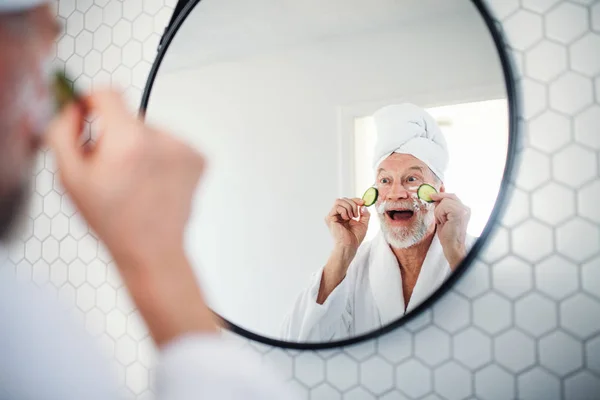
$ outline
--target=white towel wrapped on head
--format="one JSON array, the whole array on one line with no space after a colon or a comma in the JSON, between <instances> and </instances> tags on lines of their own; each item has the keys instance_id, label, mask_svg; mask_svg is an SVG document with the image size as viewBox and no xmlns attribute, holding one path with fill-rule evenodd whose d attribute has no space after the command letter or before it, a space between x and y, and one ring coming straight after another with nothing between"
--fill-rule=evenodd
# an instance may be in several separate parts
<instances>
[{"instance_id":1,"label":"white towel wrapped on head","mask_svg":"<svg viewBox=\"0 0 600 400\"><path fill-rule=\"evenodd\" d=\"M402 104L389 105L380 109L373 115L377 133L377 139L374 153L375 171L383 161L393 153L410 154L417 158L427 165L440 180L444 181L444 174L448 166L449 158L447 144L443 134L431 115L424 110L412 104L406 103Z\"/></svg>"}]
</instances>

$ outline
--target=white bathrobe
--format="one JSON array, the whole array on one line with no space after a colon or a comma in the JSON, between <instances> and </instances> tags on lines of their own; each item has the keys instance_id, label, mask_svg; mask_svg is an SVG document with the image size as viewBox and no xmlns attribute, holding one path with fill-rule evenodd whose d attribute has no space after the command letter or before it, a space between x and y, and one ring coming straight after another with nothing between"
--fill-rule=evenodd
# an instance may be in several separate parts
<instances>
[{"instance_id":1,"label":"white bathrobe","mask_svg":"<svg viewBox=\"0 0 600 400\"><path fill-rule=\"evenodd\" d=\"M398 262L381 232L373 241L362 244L348 269L346 277L334 290L322 305L316 303L323 270L322 268L314 274L309 287L302 292L283 325L282 334L284 340L300 342L324 342L344 339L367 333L389 324L404 315L414 309L436 291L452 272L444 255L442 247L437 235L434 236L407 307L404 301L402 279ZM477 238L467 236L467 250L471 248Z\"/></svg>"}]
</instances>

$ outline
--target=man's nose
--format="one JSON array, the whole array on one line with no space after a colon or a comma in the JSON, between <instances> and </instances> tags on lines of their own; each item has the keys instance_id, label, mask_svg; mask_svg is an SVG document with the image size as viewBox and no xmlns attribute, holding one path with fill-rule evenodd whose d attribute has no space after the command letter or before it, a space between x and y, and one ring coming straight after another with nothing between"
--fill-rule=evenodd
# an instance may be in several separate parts
<instances>
[{"instance_id":1,"label":"man's nose","mask_svg":"<svg viewBox=\"0 0 600 400\"><path fill-rule=\"evenodd\" d=\"M399 183L394 183L391 187L389 192L388 193L388 199L393 201L398 200L402 200L410 198L408 190L401 184Z\"/></svg>"}]
</instances>

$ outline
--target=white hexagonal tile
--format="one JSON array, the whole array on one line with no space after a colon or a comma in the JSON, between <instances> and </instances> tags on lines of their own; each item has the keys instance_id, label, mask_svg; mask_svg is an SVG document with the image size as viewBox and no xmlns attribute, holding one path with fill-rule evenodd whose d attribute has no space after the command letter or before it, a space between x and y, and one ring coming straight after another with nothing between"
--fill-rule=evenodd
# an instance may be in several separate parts
<instances>
[{"instance_id":1,"label":"white hexagonal tile","mask_svg":"<svg viewBox=\"0 0 600 400\"><path fill-rule=\"evenodd\" d=\"M511 398L515 398L515 382L514 377L496 365L490 365L475 373L475 394L477 399L486 400L502 400Z\"/></svg>"},{"instance_id":2,"label":"white hexagonal tile","mask_svg":"<svg viewBox=\"0 0 600 400\"><path fill-rule=\"evenodd\" d=\"M515 254L530 262L536 262L541 260L553 252L554 245L552 231L549 227L539 222L533 220L529 220L513 229L511 237L512 248ZM525 283L530 284L530 282L524 282Z\"/></svg>"},{"instance_id":3,"label":"white hexagonal tile","mask_svg":"<svg viewBox=\"0 0 600 400\"><path fill-rule=\"evenodd\" d=\"M113 27L121 20L122 16L122 3L117 1L110 1L103 9L103 21L107 26Z\"/></svg>"},{"instance_id":4,"label":"white hexagonal tile","mask_svg":"<svg viewBox=\"0 0 600 400\"><path fill-rule=\"evenodd\" d=\"M152 338L148 337L139 342L138 347L138 359L140 363L144 366L148 368L152 368L156 366L157 350Z\"/></svg>"},{"instance_id":5,"label":"white hexagonal tile","mask_svg":"<svg viewBox=\"0 0 600 400\"><path fill-rule=\"evenodd\" d=\"M590 32L573 43L570 47L570 65L573 70L592 77L600 73L600 35Z\"/></svg>"},{"instance_id":6,"label":"white hexagonal tile","mask_svg":"<svg viewBox=\"0 0 600 400\"><path fill-rule=\"evenodd\" d=\"M128 314L135 310L135 306L131 298L129 293L125 287L121 287L117 292L117 307L122 311L127 314Z\"/></svg>"},{"instance_id":7,"label":"white hexagonal tile","mask_svg":"<svg viewBox=\"0 0 600 400\"><path fill-rule=\"evenodd\" d=\"M103 52L102 59L102 66L106 71L111 72L115 71L121 64L122 49L112 44Z\"/></svg>"},{"instance_id":8,"label":"white hexagonal tile","mask_svg":"<svg viewBox=\"0 0 600 400\"><path fill-rule=\"evenodd\" d=\"M525 190L533 190L545 183L550 179L550 161L549 157L540 152L530 148L526 148L518 156L519 166L519 172L515 179L515 182L518 187Z\"/></svg>"},{"instance_id":9,"label":"white hexagonal tile","mask_svg":"<svg viewBox=\"0 0 600 400\"><path fill-rule=\"evenodd\" d=\"M530 205L528 194L524 191L513 186L510 189L510 199L501 218L502 225L510 228L517 225L530 217L529 213ZM500 240L500 243L491 247L502 246L497 250L493 249L492 252L497 254L498 258L502 258L509 251L508 247L509 245L508 238L501 235L495 240ZM519 177L523 172L530 175L522 178L521 184L527 186L532 185L536 185L539 183L533 181L538 179L539 177L529 171L520 170ZM530 156L525 163L529 164L535 160L529 161ZM537 153L533 153L533 158L537 158ZM545 158L541 159L547 160L549 166L549 159ZM549 179L549 172L547 177L543 179ZM507 242L502 242L505 238Z\"/></svg>"},{"instance_id":10,"label":"white hexagonal tile","mask_svg":"<svg viewBox=\"0 0 600 400\"><path fill-rule=\"evenodd\" d=\"M18 237L23 241L27 240L33 236L34 226L34 220L30 217L24 217L23 216L21 226L17 229L21 232L19 234L18 232ZM2 252L1 249L0 252Z\"/></svg>"},{"instance_id":11,"label":"white hexagonal tile","mask_svg":"<svg viewBox=\"0 0 600 400\"><path fill-rule=\"evenodd\" d=\"M141 393L148 388L149 380L149 374L147 369L138 363L134 363L134 364L127 367L126 374L126 385L133 393L137 394Z\"/></svg>"},{"instance_id":12,"label":"white hexagonal tile","mask_svg":"<svg viewBox=\"0 0 600 400\"><path fill-rule=\"evenodd\" d=\"M470 327L453 337L452 346L454 359L460 362L466 366L474 370L479 368L490 362L492 358L492 343L490 338L477 329L472 327Z\"/></svg>"},{"instance_id":13,"label":"white hexagonal tile","mask_svg":"<svg viewBox=\"0 0 600 400\"><path fill-rule=\"evenodd\" d=\"M95 304L95 291L93 287L86 283L83 283L77 290L77 305L82 311L86 312L90 310Z\"/></svg>"},{"instance_id":14,"label":"white hexagonal tile","mask_svg":"<svg viewBox=\"0 0 600 400\"><path fill-rule=\"evenodd\" d=\"M93 46L93 34L87 31L81 31L77 36L75 40L75 51L79 56L84 57L92 50Z\"/></svg>"},{"instance_id":15,"label":"white hexagonal tile","mask_svg":"<svg viewBox=\"0 0 600 400\"><path fill-rule=\"evenodd\" d=\"M148 329L145 323L142 319L140 314L134 312L128 316L127 321L127 332L129 336L138 341L142 340L144 338L149 335Z\"/></svg>"},{"instance_id":16,"label":"white hexagonal tile","mask_svg":"<svg viewBox=\"0 0 600 400\"><path fill-rule=\"evenodd\" d=\"M35 181L35 188L37 193L43 196L47 194L52 190L53 180L53 174L47 170L44 169L36 176Z\"/></svg>"},{"instance_id":17,"label":"white hexagonal tile","mask_svg":"<svg viewBox=\"0 0 600 400\"><path fill-rule=\"evenodd\" d=\"M93 39L93 46L95 50L101 53L107 49L110 45L112 41L112 30L106 25L102 25L94 32Z\"/></svg>"},{"instance_id":18,"label":"white hexagonal tile","mask_svg":"<svg viewBox=\"0 0 600 400\"><path fill-rule=\"evenodd\" d=\"M523 8L533 11L539 14L543 14L551 8L561 0L523 0Z\"/></svg>"},{"instance_id":19,"label":"white hexagonal tile","mask_svg":"<svg viewBox=\"0 0 600 400\"><path fill-rule=\"evenodd\" d=\"M597 150L600 150L600 136L598 133L598 126L600 126L600 106L594 105L587 109L575 117L574 128L575 138L577 142Z\"/></svg>"},{"instance_id":20,"label":"white hexagonal tile","mask_svg":"<svg viewBox=\"0 0 600 400\"><path fill-rule=\"evenodd\" d=\"M76 289L68 283L62 286L59 290L59 295L58 297L61 304L70 308L74 307L76 299Z\"/></svg>"},{"instance_id":21,"label":"white hexagonal tile","mask_svg":"<svg viewBox=\"0 0 600 400\"><path fill-rule=\"evenodd\" d=\"M510 330L497 337L494 341L494 347L495 361L515 373L519 373L535 364L535 345L534 341L523 333L517 330Z\"/></svg>"},{"instance_id":22,"label":"white hexagonal tile","mask_svg":"<svg viewBox=\"0 0 600 400\"><path fill-rule=\"evenodd\" d=\"M60 211L61 196L55 191L51 191L44 196L43 207L43 213L52 218L57 215Z\"/></svg>"},{"instance_id":23,"label":"white hexagonal tile","mask_svg":"<svg viewBox=\"0 0 600 400\"><path fill-rule=\"evenodd\" d=\"M106 329L108 334L114 338L117 339L125 334L127 321L126 316L119 310L114 309L107 314L106 323Z\"/></svg>"},{"instance_id":24,"label":"white hexagonal tile","mask_svg":"<svg viewBox=\"0 0 600 400\"><path fill-rule=\"evenodd\" d=\"M83 13L87 12L92 6L94 2L93 0L77 0L76 3L76 8Z\"/></svg>"},{"instance_id":25,"label":"white hexagonal tile","mask_svg":"<svg viewBox=\"0 0 600 400\"><path fill-rule=\"evenodd\" d=\"M145 61L141 61L133 68L132 73L132 83L136 88L144 89L145 85L151 69L153 65Z\"/></svg>"},{"instance_id":26,"label":"white hexagonal tile","mask_svg":"<svg viewBox=\"0 0 600 400\"><path fill-rule=\"evenodd\" d=\"M499 332L509 327L510 326L512 317L511 306L509 302L495 293L488 293L473 302L473 323L487 333L494 334Z\"/></svg>"},{"instance_id":27,"label":"white hexagonal tile","mask_svg":"<svg viewBox=\"0 0 600 400\"><path fill-rule=\"evenodd\" d=\"M116 341L115 352L115 357L122 365L127 366L131 364L135 361L137 354L137 344L134 340L127 336L122 336Z\"/></svg>"},{"instance_id":28,"label":"white hexagonal tile","mask_svg":"<svg viewBox=\"0 0 600 400\"><path fill-rule=\"evenodd\" d=\"M570 218L575 215L575 195L574 191L564 186L552 182L534 191L532 195L532 212L535 217L548 224L556 225Z\"/></svg>"},{"instance_id":29,"label":"white hexagonal tile","mask_svg":"<svg viewBox=\"0 0 600 400\"><path fill-rule=\"evenodd\" d=\"M573 376L566 379L564 383L564 388L565 398L571 400L589 400L596 399L599 392L600 394L600 379L587 371L583 371Z\"/></svg>"},{"instance_id":30,"label":"white hexagonal tile","mask_svg":"<svg viewBox=\"0 0 600 400\"><path fill-rule=\"evenodd\" d=\"M515 322L517 326L534 337L539 337L555 329L557 324L556 304L544 297L536 293L532 293L521 299L516 303L515 310Z\"/></svg>"},{"instance_id":31,"label":"white hexagonal tile","mask_svg":"<svg viewBox=\"0 0 600 400\"><path fill-rule=\"evenodd\" d=\"M479 256L485 263L492 263L499 260L507 255L510 250L510 240L508 230L501 226L496 226L491 233L489 238L486 242ZM483 266L487 269L487 265L480 263ZM477 286L473 289L482 288L481 286ZM485 284L485 282L471 282L474 283L480 283ZM471 266L469 270L474 269ZM462 287L459 291L462 293ZM470 295L466 297L471 297ZM462 279L460 284L461 286Z\"/></svg>"},{"instance_id":32,"label":"white hexagonal tile","mask_svg":"<svg viewBox=\"0 0 600 400\"><path fill-rule=\"evenodd\" d=\"M586 366L595 373L600 374L600 336L599 336L591 340L586 343L585 351L586 357Z\"/></svg>"},{"instance_id":33,"label":"white hexagonal tile","mask_svg":"<svg viewBox=\"0 0 600 400\"><path fill-rule=\"evenodd\" d=\"M520 86L520 90L522 94L523 109L522 114L526 119L532 118L542 113L547 107L548 98L546 86L527 78L522 78L518 85Z\"/></svg>"},{"instance_id":34,"label":"white hexagonal tile","mask_svg":"<svg viewBox=\"0 0 600 400\"><path fill-rule=\"evenodd\" d=\"M282 379L287 380L293 378L293 358L288 355L284 350L277 348L272 348L264 357L264 362L270 367L278 371L278 373Z\"/></svg>"},{"instance_id":35,"label":"white hexagonal tile","mask_svg":"<svg viewBox=\"0 0 600 400\"><path fill-rule=\"evenodd\" d=\"M66 62L65 66L66 70L72 76L78 76L82 74L83 72L83 58L77 54L73 54Z\"/></svg>"},{"instance_id":36,"label":"white hexagonal tile","mask_svg":"<svg viewBox=\"0 0 600 400\"><path fill-rule=\"evenodd\" d=\"M409 400L409 398L407 397L399 391L391 391L380 397L380 400Z\"/></svg>"},{"instance_id":37,"label":"white hexagonal tile","mask_svg":"<svg viewBox=\"0 0 600 400\"><path fill-rule=\"evenodd\" d=\"M86 263L90 263L97 255L97 240L90 234L88 234L78 241L78 248L77 253L79 258Z\"/></svg>"},{"instance_id":38,"label":"white hexagonal tile","mask_svg":"<svg viewBox=\"0 0 600 400\"><path fill-rule=\"evenodd\" d=\"M153 15L157 14L158 11L162 9L164 4L163 0L145 0L143 3L144 8L144 12L148 14Z\"/></svg>"},{"instance_id":39,"label":"white hexagonal tile","mask_svg":"<svg viewBox=\"0 0 600 400\"><path fill-rule=\"evenodd\" d=\"M345 352L351 357L358 361L363 361L370 357L376 353L376 341L367 341L369 342L364 342L357 345L354 345L344 348L344 352Z\"/></svg>"},{"instance_id":40,"label":"white hexagonal tile","mask_svg":"<svg viewBox=\"0 0 600 400\"><path fill-rule=\"evenodd\" d=\"M600 298L600 257L598 257L582 265L581 270L582 286L584 290L585 290L597 298Z\"/></svg>"},{"instance_id":41,"label":"white hexagonal tile","mask_svg":"<svg viewBox=\"0 0 600 400\"><path fill-rule=\"evenodd\" d=\"M454 333L467 326L470 321L470 303L458 294L450 292L437 302L433 307L433 321L437 326L450 333Z\"/></svg>"},{"instance_id":42,"label":"white hexagonal tile","mask_svg":"<svg viewBox=\"0 0 600 400\"><path fill-rule=\"evenodd\" d=\"M97 289L96 296L96 304L99 309L107 313L113 310L116 304L116 293L115 289L111 287L108 283L104 283Z\"/></svg>"},{"instance_id":43,"label":"white hexagonal tile","mask_svg":"<svg viewBox=\"0 0 600 400\"><path fill-rule=\"evenodd\" d=\"M600 305L599 300L596 300L584 294L579 293L563 301L560 306L560 325L568 332L582 339L587 339L600 332L600 319L596 318L590 318L590 316L600 316Z\"/></svg>"},{"instance_id":44,"label":"white hexagonal tile","mask_svg":"<svg viewBox=\"0 0 600 400\"><path fill-rule=\"evenodd\" d=\"M86 268L87 272L86 274L87 280L93 287L97 288L101 286L106 280L107 269L106 264L101 261L97 259L95 259L88 263Z\"/></svg>"},{"instance_id":45,"label":"white hexagonal tile","mask_svg":"<svg viewBox=\"0 0 600 400\"><path fill-rule=\"evenodd\" d=\"M143 43L143 59L151 64L153 62L157 54L157 51L160 40L160 36L154 33L146 38Z\"/></svg>"},{"instance_id":46,"label":"white hexagonal tile","mask_svg":"<svg viewBox=\"0 0 600 400\"><path fill-rule=\"evenodd\" d=\"M558 251L565 256L575 261L582 262L595 255L600 251L600 231L598 226L594 225L587 221L580 218L574 218L557 229L556 236L556 247Z\"/></svg>"},{"instance_id":47,"label":"white hexagonal tile","mask_svg":"<svg viewBox=\"0 0 600 400\"><path fill-rule=\"evenodd\" d=\"M343 395L343 399L346 400L376 400L376 398L371 394L361 387L357 387L349 391Z\"/></svg>"},{"instance_id":48,"label":"white hexagonal tile","mask_svg":"<svg viewBox=\"0 0 600 400\"><path fill-rule=\"evenodd\" d=\"M503 23L503 27L504 31L507 36L510 46L518 50L526 50L537 42L542 39L543 35L542 17L536 14L526 10L519 10L519 11L507 18Z\"/></svg>"},{"instance_id":49,"label":"white hexagonal tile","mask_svg":"<svg viewBox=\"0 0 600 400\"><path fill-rule=\"evenodd\" d=\"M412 347L413 339L411 333L403 329L397 329L397 330L379 337L377 341L377 352L385 359L395 364L396 364L409 358L412 354Z\"/></svg>"},{"instance_id":50,"label":"white hexagonal tile","mask_svg":"<svg viewBox=\"0 0 600 400\"><path fill-rule=\"evenodd\" d=\"M540 340L538 345L539 357L539 361L542 366L561 376L567 375L582 367L583 363L583 359L582 344L578 342L571 336L561 331L555 331Z\"/></svg>"},{"instance_id":51,"label":"white hexagonal tile","mask_svg":"<svg viewBox=\"0 0 600 400\"><path fill-rule=\"evenodd\" d=\"M324 360L312 353L303 353L295 358L295 378L309 387L314 387L318 384L324 381L325 371Z\"/></svg>"},{"instance_id":52,"label":"white hexagonal tile","mask_svg":"<svg viewBox=\"0 0 600 400\"><path fill-rule=\"evenodd\" d=\"M68 266L61 260L57 260L51 264L50 271L50 281L58 288L62 286L67 280L68 276Z\"/></svg>"},{"instance_id":53,"label":"white hexagonal tile","mask_svg":"<svg viewBox=\"0 0 600 400\"><path fill-rule=\"evenodd\" d=\"M39 216L43 211L43 197L37 193L32 193L30 200L29 213L30 218L35 218Z\"/></svg>"},{"instance_id":54,"label":"white hexagonal tile","mask_svg":"<svg viewBox=\"0 0 600 400\"><path fill-rule=\"evenodd\" d=\"M318 386L310 391L310 400L327 400L331 399L333 400L337 399L341 399L342 397L341 393L330 385L325 383Z\"/></svg>"},{"instance_id":55,"label":"white hexagonal tile","mask_svg":"<svg viewBox=\"0 0 600 400\"><path fill-rule=\"evenodd\" d=\"M392 388L394 384L394 373L392 365L380 357L376 356L360 364L360 384L376 395L381 395Z\"/></svg>"},{"instance_id":56,"label":"white hexagonal tile","mask_svg":"<svg viewBox=\"0 0 600 400\"><path fill-rule=\"evenodd\" d=\"M115 262L111 262L107 264L107 281L113 288L118 289L122 287L123 283L120 275L117 268L114 263Z\"/></svg>"},{"instance_id":57,"label":"white hexagonal tile","mask_svg":"<svg viewBox=\"0 0 600 400\"><path fill-rule=\"evenodd\" d=\"M464 296L470 299L474 299L487 291L490 286L490 275L489 266L480 261L475 261L463 275L458 283L455 285L454 290L460 293ZM485 250L485 254L487 255L489 250Z\"/></svg>"},{"instance_id":58,"label":"white hexagonal tile","mask_svg":"<svg viewBox=\"0 0 600 400\"><path fill-rule=\"evenodd\" d=\"M66 28L65 30L67 34L73 37L77 37L84 29L84 16L80 11L76 11L71 14L67 20L66 24Z\"/></svg>"},{"instance_id":59,"label":"white hexagonal tile","mask_svg":"<svg viewBox=\"0 0 600 400\"><path fill-rule=\"evenodd\" d=\"M58 4L58 15L62 17L67 18L75 11L75 0L61 0Z\"/></svg>"},{"instance_id":60,"label":"white hexagonal tile","mask_svg":"<svg viewBox=\"0 0 600 400\"><path fill-rule=\"evenodd\" d=\"M40 259L33 264L32 269L32 274L33 280L37 285L42 286L46 284L49 280L50 271L48 263L44 260Z\"/></svg>"},{"instance_id":61,"label":"white hexagonal tile","mask_svg":"<svg viewBox=\"0 0 600 400\"><path fill-rule=\"evenodd\" d=\"M94 5L85 13L84 24L85 28L90 31L93 32L99 28L103 21L103 11L99 6Z\"/></svg>"},{"instance_id":62,"label":"white hexagonal tile","mask_svg":"<svg viewBox=\"0 0 600 400\"><path fill-rule=\"evenodd\" d=\"M132 28L131 23L122 19L117 22L113 28L113 44L118 45L116 46L123 47L128 43L131 38L132 34Z\"/></svg>"},{"instance_id":63,"label":"white hexagonal tile","mask_svg":"<svg viewBox=\"0 0 600 400\"><path fill-rule=\"evenodd\" d=\"M142 14L143 10L143 0L131 0L123 4L123 17L130 21L134 21L138 16Z\"/></svg>"},{"instance_id":64,"label":"white hexagonal tile","mask_svg":"<svg viewBox=\"0 0 600 400\"><path fill-rule=\"evenodd\" d=\"M450 357L450 338L447 333L434 326L431 326L426 328L415 336L415 356L428 365L433 366L439 365Z\"/></svg>"},{"instance_id":65,"label":"white hexagonal tile","mask_svg":"<svg viewBox=\"0 0 600 400\"><path fill-rule=\"evenodd\" d=\"M127 43L123 49L122 60L123 65L127 67L133 68L136 64L142 60L142 46L140 42L131 40Z\"/></svg>"},{"instance_id":66,"label":"white hexagonal tile","mask_svg":"<svg viewBox=\"0 0 600 400\"><path fill-rule=\"evenodd\" d=\"M578 288L578 270L576 266L564 258L558 255L553 255L535 266L535 280L537 289L549 296L557 300L563 299L575 292Z\"/></svg>"},{"instance_id":67,"label":"white hexagonal tile","mask_svg":"<svg viewBox=\"0 0 600 400\"><path fill-rule=\"evenodd\" d=\"M545 28L547 37L565 44L568 44L583 34L588 28L588 18L586 9L584 7L570 3L565 2L560 5L549 12L545 18Z\"/></svg>"},{"instance_id":68,"label":"white hexagonal tile","mask_svg":"<svg viewBox=\"0 0 600 400\"><path fill-rule=\"evenodd\" d=\"M96 50L92 50L85 56L84 63L84 73L92 78L94 76L100 71L102 62L102 57L101 53Z\"/></svg>"},{"instance_id":69,"label":"white hexagonal tile","mask_svg":"<svg viewBox=\"0 0 600 400\"><path fill-rule=\"evenodd\" d=\"M103 70L100 70L94 77L92 81L93 85L93 91L99 90L103 88L109 87L111 83L111 77L110 73ZM96 141L99 137L98 128L98 124L94 123L91 127L91 136L92 140Z\"/></svg>"},{"instance_id":70,"label":"white hexagonal tile","mask_svg":"<svg viewBox=\"0 0 600 400\"><path fill-rule=\"evenodd\" d=\"M51 226L51 222L50 218L45 215L41 215L34 220L34 226L33 233L36 238L40 240L43 240L50 236Z\"/></svg>"},{"instance_id":71,"label":"white hexagonal tile","mask_svg":"<svg viewBox=\"0 0 600 400\"><path fill-rule=\"evenodd\" d=\"M80 260L76 259L69 266L68 271L68 277L69 281L73 286L78 287L84 283L86 279L85 275L86 271L85 265Z\"/></svg>"},{"instance_id":72,"label":"white hexagonal tile","mask_svg":"<svg viewBox=\"0 0 600 400\"><path fill-rule=\"evenodd\" d=\"M57 43L57 57L66 62L70 58L74 51L75 47L75 43L74 38L68 35L64 35Z\"/></svg>"},{"instance_id":73,"label":"white hexagonal tile","mask_svg":"<svg viewBox=\"0 0 600 400\"><path fill-rule=\"evenodd\" d=\"M22 260L25 256L25 243L24 243L20 241L15 241L15 242L11 244L10 248L8 250L8 259L14 263L17 263Z\"/></svg>"},{"instance_id":74,"label":"white hexagonal tile","mask_svg":"<svg viewBox=\"0 0 600 400\"><path fill-rule=\"evenodd\" d=\"M583 110L593 103L593 89L590 83L590 79L573 72L568 72L561 76L552 83L549 90L549 104L553 109L569 115L572 115Z\"/></svg>"},{"instance_id":75,"label":"white hexagonal tile","mask_svg":"<svg viewBox=\"0 0 600 400\"><path fill-rule=\"evenodd\" d=\"M400 365L396 368L396 387L402 392L413 398L418 398L425 395L431 391L431 381L432 375L430 370L417 360L412 359Z\"/></svg>"},{"instance_id":76,"label":"white hexagonal tile","mask_svg":"<svg viewBox=\"0 0 600 400\"><path fill-rule=\"evenodd\" d=\"M566 147L555 155L553 161L553 170L554 176L557 181L574 188L579 188L585 183L595 178L597 162L594 152L577 144L573 144Z\"/></svg>"},{"instance_id":77,"label":"white hexagonal tile","mask_svg":"<svg viewBox=\"0 0 600 400\"><path fill-rule=\"evenodd\" d=\"M94 308L86 313L86 329L89 334L93 336L99 336L104 333L105 329L105 315L98 309Z\"/></svg>"},{"instance_id":78,"label":"white hexagonal tile","mask_svg":"<svg viewBox=\"0 0 600 400\"><path fill-rule=\"evenodd\" d=\"M77 242L70 236L65 237L60 243L60 256L62 260L68 263L72 262L77 256Z\"/></svg>"},{"instance_id":79,"label":"white hexagonal tile","mask_svg":"<svg viewBox=\"0 0 600 400\"><path fill-rule=\"evenodd\" d=\"M565 146L571 139L571 129L569 120L565 117L560 115L553 111L547 111L530 121L528 128L528 135L530 144L536 148L547 153L552 153Z\"/></svg>"},{"instance_id":80,"label":"white hexagonal tile","mask_svg":"<svg viewBox=\"0 0 600 400\"><path fill-rule=\"evenodd\" d=\"M32 279L32 271L33 269L32 264L25 260L21 260L16 266L16 277L18 281L23 281L30 282Z\"/></svg>"},{"instance_id":81,"label":"white hexagonal tile","mask_svg":"<svg viewBox=\"0 0 600 400\"><path fill-rule=\"evenodd\" d=\"M436 369L434 372L434 386L435 392L441 395L446 399L451 400L461 400L466 398L472 394L471 373L461 366L454 362L449 362Z\"/></svg>"},{"instance_id":82,"label":"white hexagonal tile","mask_svg":"<svg viewBox=\"0 0 600 400\"><path fill-rule=\"evenodd\" d=\"M518 391L520 398L529 399L560 400L561 398L561 393L560 382L557 378L541 368L536 367L522 374L518 378Z\"/></svg>"},{"instance_id":83,"label":"white hexagonal tile","mask_svg":"<svg viewBox=\"0 0 600 400\"><path fill-rule=\"evenodd\" d=\"M51 237L45 240L42 245L42 255L44 259L48 262L52 263L58 258L59 254L59 242L55 238Z\"/></svg>"},{"instance_id":84,"label":"white hexagonal tile","mask_svg":"<svg viewBox=\"0 0 600 400\"><path fill-rule=\"evenodd\" d=\"M142 14L137 17L133 23L133 37L142 43L149 36L154 33L154 22L153 17L147 14Z\"/></svg>"},{"instance_id":85,"label":"white hexagonal tile","mask_svg":"<svg viewBox=\"0 0 600 400\"><path fill-rule=\"evenodd\" d=\"M33 237L28 239L25 245L25 257L30 263L34 263L41 258L42 246L41 242L37 238Z\"/></svg>"},{"instance_id":86,"label":"white hexagonal tile","mask_svg":"<svg viewBox=\"0 0 600 400\"><path fill-rule=\"evenodd\" d=\"M128 87L131 83L131 70L121 65L112 73L111 77L112 77L111 81L113 85L117 85L121 87Z\"/></svg>"}]
</instances>

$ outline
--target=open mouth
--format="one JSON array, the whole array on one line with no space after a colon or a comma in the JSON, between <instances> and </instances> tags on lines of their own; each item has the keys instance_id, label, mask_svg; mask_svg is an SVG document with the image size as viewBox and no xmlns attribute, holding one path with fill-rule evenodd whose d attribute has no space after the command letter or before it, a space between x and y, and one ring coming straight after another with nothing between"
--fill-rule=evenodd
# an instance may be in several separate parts
<instances>
[{"instance_id":1,"label":"open mouth","mask_svg":"<svg viewBox=\"0 0 600 400\"><path fill-rule=\"evenodd\" d=\"M387 215L391 220L396 221L404 221L408 220L412 218L414 214L414 211L410 210L391 210L386 212Z\"/></svg>"}]
</instances>

